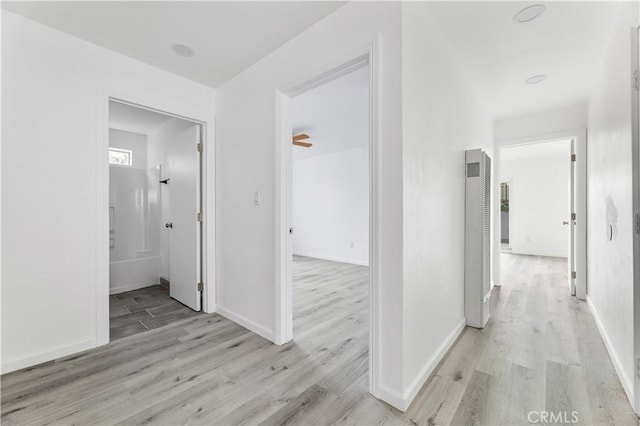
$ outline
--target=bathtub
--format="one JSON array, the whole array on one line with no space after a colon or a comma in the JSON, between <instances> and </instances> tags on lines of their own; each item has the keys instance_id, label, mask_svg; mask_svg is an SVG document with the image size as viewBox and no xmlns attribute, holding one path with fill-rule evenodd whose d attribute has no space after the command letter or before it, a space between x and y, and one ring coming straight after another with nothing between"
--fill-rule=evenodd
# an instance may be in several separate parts
<instances>
[{"instance_id":1,"label":"bathtub","mask_svg":"<svg viewBox=\"0 0 640 426\"><path fill-rule=\"evenodd\" d=\"M153 285L159 283L162 257L158 251L141 251L122 254L112 254L110 261L110 272L109 276L110 288L110 294L114 294L137 289Z\"/></svg>"}]
</instances>

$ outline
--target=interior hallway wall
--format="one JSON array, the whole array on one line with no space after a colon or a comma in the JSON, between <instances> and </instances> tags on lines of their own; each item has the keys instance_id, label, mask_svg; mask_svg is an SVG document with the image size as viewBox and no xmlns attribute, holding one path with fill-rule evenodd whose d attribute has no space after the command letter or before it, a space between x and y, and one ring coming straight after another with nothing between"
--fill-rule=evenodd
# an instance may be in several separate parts
<instances>
[{"instance_id":1,"label":"interior hallway wall","mask_svg":"<svg viewBox=\"0 0 640 426\"><path fill-rule=\"evenodd\" d=\"M293 161L293 225L294 229L293 254L361 265L369 265L369 149L365 147L297 160Z\"/></svg>"},{"instance_id":2,"label":"interior hallway wall","mask_svg":"<svg viewBox=\"0 0 640 426\"><path fill-rule=\"evenodd\" d=\"M379 43L380 80L377 87L380 100L378 133L380 142L378 207L381 211L377 230L379 234L379 296L380 388L383 393L402 394L402 201L401 58L400 3L351 2L340 8L217 89L217 142L216 163L217 269L218 291L217 310L268 338L273 338L275 313L275 263L273 251L276 247L274 189L276 143L274 139L275 111L275 89L290 89L338 64L373 41ZM262 202L258 207L253 202L253 193L260 190Z\"/></svg>"},{"instance_id":3,"label":"interior hallway wall","mask_svg":"<svg viewBox=\"0 0 640 426\"><path fill-rule=\"evenodd\" d=\"M155 100L156 104L173 105L176 113L208 119L214 115L215 91L206 87L3 10L2 15L2 291L2 373L94 347L98 344L98 307L108 307L107 296L98 302L96 277L108 267L108 228L103 236L98 236L98 177L96 171L98 136L107 132L106 107L108 93ZM97 113L102 107L105 111L104 122ZM98 241L106 241L106 246L99 251ZM102 156L106 170L107 156L105 151ZM98 252L106 255L98 260Z\"/></svg>"},{"instance_id":4,"label":"interior hallway wall","mask_svg":"<svg viewBox=\"0 0 640 426\"><path fill-rule=\"evenodd\" d=\"M422 2L407 2L402 4L403 34L402 58L403 64L403 237L404 327L403 331L404 353L404 400L410 401L465 325L464 300L465 149L482 148L493 158L492 120L467 79L429 13L429 4Z\"/></svg>"},{"instance_id":5,"label":"interior hallway wall","mask_svg":"<svg viewBox=\"0 0 640 426\"><path fill-rule=\"evenodd\" d=\"M638 24L638 2L624 3L617 26L610 40L597 88L589 102L588 119L589 130L588 153L588 297L588 301L629 399L633 401L634 350L633 321L633 248L631 130L631 62L630 27ZM612 239L609 238L610 226L613 231Z\"/></svg>"},{"instance_id":6,"label":"interior hallway wall","mask_svg":"<svg viewBox=\"0 0 640 426\"><path fill-rule=\"evenodd\" d=\"M501 182L509 182L509 246L515 254L561 257L568 257L568 227L561 223L569 220L570 152L569 141L551 143L562 143L565 147L559 152L547 155L526 158L502 159L500 166ZM510 148L516 151L520 148Z\"/></svg>"},{"instance_id":7,"label":"interior hallway wall","mask_svg":"<svg viewBox=\"0 0 640 426\"><path fill-rule=\"evenodd\" d=\"M543 111L526 115L499 119L494 122L494 139L501 147L506 142L512 141L533 136L545 135L569 130L584 129L587 124L587 107L586 103Z\"/></svg>"}]
</instances>

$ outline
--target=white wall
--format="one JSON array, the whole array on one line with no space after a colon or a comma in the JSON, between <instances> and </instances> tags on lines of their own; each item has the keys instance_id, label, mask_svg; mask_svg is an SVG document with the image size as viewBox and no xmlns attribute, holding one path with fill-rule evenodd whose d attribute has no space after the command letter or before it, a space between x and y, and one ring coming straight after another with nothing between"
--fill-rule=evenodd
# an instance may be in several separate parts
<instances>
[{"instance_id":1,"label":"white wall","mask_svg":"<svg viewBox=\"0 0 640 426\"><path fill-rule=\"evenodd\" d=\"M273 252L276 246L274 206L275 146L274 135L275 115L275 88L287 90L340 63L345 58L374 40L380 41L380 80L378 86L381 101L379 131L380 146L379 163L380 185L378 200L380 211L379 235L380 283L380 384L382 388L402 394L402 176L400 3L362 3L354 2L347 4L217 89L217 204L217 254L218 306L263 335L274 335L275 263ZM262 191L262 203L258 207L253 204L254 190Z\"/></svg>"},{"instance_id":2,"label":"white wall","mask_svg":"<svg viewBox=\"0 0 640 426\"><path fill-rule=\"evenodd\" d=\"M132 151L132 167L138 169L147 169L147 138L145 135L114 129L109 129L109 146L112 148L116 148L130 150ZM110 167L119 167L117 166L110 165Z\"/></svg>"},{"instance_id":3,"label":"white wall","mask_svg":"<svg viewBox=\"0 0 640 426\"><path fill-rule=\"evenodd\" d=\"M294 229L293 254L362 265L369 265L369 163L368 148L364 147L293 161L293 225ZM365 125L365 135L368 133Z\"/></svg>"},{"instance_id":4,"label":"white wall","mask_svg":"<svg viewBox=\"0 0 640 426\"><path fill-rule=\"evenodd\" d=\"M541 111L537 113L523 116L517 116L494 121L494 139L501 146L500 142L507 142L538 135L543 135L577 129L585 129L587 122L587 108L586 103L572 106L550 110Z\"/></svg>"},{"instance_id":5,"label":"white wall","mask_svg":"<svg viewBox=\"0 0 640 426\"><path fill-rule=\"evenodd\" d=\"M147 146L148 160L148 165L153 166L160 165L161 180L171 178L170 168L169 145L173 142L173 138L194 124L192 122L176 118L172 118L147 136L148 142ZM159 274L160 276L169 280L170 276L169 271L169 260L170 252L169 241L170 233L165 224L172 221L171 216L171 210L169 186L165 184L160 184L160 217L159 224L161 264Z\"/></svg>"},{"instance_id":6,"label":"white wall","mask_svg":"<svg viewBox=\"0 0 640 426\"><path fill-rule=\"evenodd\" d=\"M404 399L410 401L464 326L464 277L465 149L482 148L492 157L492 122L467 81L429 13L429 4L407 2L402 5L403 33L403 171L404 285L403 290L404 320L403 339L404 344L403 373Z\"/></svg>"},{"instance_id":7,"label":"white wall","mask_svg":"<svg viewBox=\"0 0 640 426\"><path fill-rule=\"evenodd\" d=\"M106 118L98 117L98 111L106 112L106 93L112 93L127 98L143 99L180 114L208 119L214 114L214 90L107 50L3 10L2 15L2 199L2 373L96 346L98 342L97 311L108 300L98 301L96 280L100 270L107 267L108 254L99 263L97 241L109 241L98 234L98 179L96 167L98 157L107 161L106 153L98 155L97 142L100 134L106 131Z\"/></svg>"},{"instance_id":8,"label":"white wall","mask_svg":"<svg viewBox=\"0 0 640 426\"><path fill-rule=\"evenodd\" d=\"M569 220L570 152L569 140L550 143L563 143L563 152L544 156L505 160L501 161L501 181L510 183L509 196L509 246L515 254L561 257L568 257L568 226L563 226L561 222ZM521 148L509 148L515 150Z\"/></svg>"},{"instance_id":9,"label":"white wall","mask_svg":"<svg viewBox=\"0 0 640 426\"><path fill-rule=\"evenodd\" d=\"M633 308L633 265L631 121L630 24L637 25L638 2L624 4L619 23L611 39L603 65L598 86L589 103L588 116L589 135L588 148L588 271L589 280L588 300L627 394L632 401L634 361ZM613 225L613 240L608 241L608 226Z\"/></svg>"}]
</instances>

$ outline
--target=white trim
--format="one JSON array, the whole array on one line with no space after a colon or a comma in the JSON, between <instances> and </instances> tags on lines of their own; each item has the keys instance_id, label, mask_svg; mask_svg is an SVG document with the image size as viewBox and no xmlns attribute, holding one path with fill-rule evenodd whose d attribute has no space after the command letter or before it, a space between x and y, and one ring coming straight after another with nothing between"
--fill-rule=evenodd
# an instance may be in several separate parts
<instances>
[{"instance_id":1,"label":"white trim","mask_svg":"<svg viewBox=\"0 0 640 426\"><path fill-rule=\"evenodd\" d=\"M110 257L109 234L109 167L108 160L109 138L109 95L105 92L99 92L98 97L96 128L97 135L96 142L96 163L94 167L96 174L96 263L96 337L95 346L100 346L109 343L110 334L109 327L109 291L110 287L109 278Z\"/></svg>"},{"instance_id":2,"label":"white trim","mask_svg":"<svg viewBox=\"0 0 640 426\"><path fill-rule=\"evenodd\" d=\"M292 154L289 148L290 138L290 131L292 127L291 98L276 89L274 95L275 135L274 139L276 146L274 150L275 159L274 164L275 176L274 174L275 238L276 246L274 252L275 270L274 339L275 344L282 345L292 340L293 336L292 292L287 290L291 288L292 274L291 263L288 256L292 253L292 244L288 229L292 224L290 200L292 165Z\"/></svg>"},{"instance_id":3,"label":"white trim","mask_svg":"<svg viewBox=\"0 0 640 426\"><path fill-rule=\"evenodd\" d=\"M23 358L7 361L3 361L1 370L1 374L4 374L24 368L31 367L41 363L46 362L70 355L86 350L96 348L96 341L91 339L63 346Z\"/></svg>"},{"instance_id":4,"label":"white trim","mask_svg":"<svg viewBox=\"0 0 640 426\"><path fill-rule=\"evenodd\" d=\"M216 238L215 193L216 182L215 181L215 164L216 158L215 150L216 146L215 141L216 124L215 117L211 117L201 129L201 136L203 145L202 158L202 211L203 225L202 231L203 241L202 248L203 264L202 277L204 288L202 311L206 313L212 313L216 312L216 261L215 246Z\"/></svg>"},{"instance_id":5,"label":"white trim","mask_svg":"<svg viewBox=\"0 0 640 426\"><path fill-rule=\"evenodd\" d=\"M94 166L96 171L96 195L97 199L96 220L96 336L95 347L109 343L109 242L108 225L109 173L108 155L109 141L109 102L112 101L156 112L193 122L200 125L203 148L202 157L202 184L201 189L203 216L202 235L206 236L202 242L202 273L204 288L202 311L209 313L216 312L215 251L215 117L211 115L202 115L201 111L186 110L172 99L160 99L154 94L133 91L97 90L97 121L96 162Z\"/></svg>"},{"instance_id":6,"label":"white trim","mask_svg":"<svg viewBox=\"0 0 640 426\"><path fill-rule=\"evenodd\" d=\"M243 316L232 311L222 307L218 305L216 308L216 313L236 323L250 331L270 341L274 342L274 335L273 331L267 329L261 325Z\"/></svg>"},{"instance_id":7,"label":"white trim","mask_svg":"<svg viewBox=\"0 0 640 426\"><path fill-rule=\"evenodd\" d=\"M381 341L380 335L382 327L380 323L380 306L382 302L379 297L380 291L380 278L381 272L379 264L379 237L381 232L380 219L382 207L379 203L381 187L379 180L380 145L379 140L381 122L380 121L380 103L379 94L381 90L380 63L380 41L379 36L367 47L368 53L370 74L369 79L369 111L370 119L369 124L370 128L369 153L369 204L370 219L369 228L369 265L370 287L369 309L370 313L369 322L370 326L369 339L369 363L368 367L369 391L374 397L379 397L380 375L381 375L379 358Z\"/></svg>"},{"instance_id":8,"label":"white trim","mask_svg":"<svg viewBox=\"0 0 640 426\"><path fill-rule=\"evenodd\" d=\"M466 323L466 319L463 318L440 346L436 352L425 364L418 374L411 383L405 390L403 394L404 400L406 404L405 410L408 409L411 403L426 382L433 373L435 369L451 348L465 328Z\"/></svg>"},{"instance_id":9,"label":"white trim","mask_svg":"<svg viewBox=\"0 0 640 426\"><path fill-rule=\"evenodd\" d=\"M405 389L402 394L380 385L380 392L379 397L386 402L401 411L406 412L417 395L427 381L432 375L438 365L450 350L466 327L466 319L463 318L440 346L430 359L424 365L409 385Z\"/></svg>"},{"instance_id":10,"label":"white trim","mask_svg":"<svg viewBox=\"0 0 640 426\"><path fill-rule=\"evenodd\" d=\"M632 219L635 223L635 216L640 214L640 93L632 88L632 106L631 108L632 126L632 205L633 203ZM634 363L640 363L640 319L640 235L633 229L633 294L634 336ZM630 72L640 72L640 28L631 28L631 68ZM632 403L636 414L640 415L640 378L637 372L634 375L634 383Z\"/></svg>"},{"instance_id":11,"label":"white trim","mask_svg":"<svg viewBox=\"0 0 640 426\"><path fill-rule=\"evenodd\" d=\"M131 284L113 287L110 287L109 294L111 295L120 293L139 289L155 285L159 285L158 283L152 284L148 283L144 283L142 284Z\"/></svg>"},{"instance_id":12,"label":"white trim","mask_svg":"<svg viewBox=\"0 0 640 426\"><path fill-rule=\"evenodd\" d=\"M301 252L292 253L296 256L306 257L336 262L364 266L369 266L368 260L362 261L363 260L344 258L332 256L328 256L314 253Z\"/></svg>"},{"instance_id":13,"label":"white trim","mask_svg":"<svg viewBox=\"0 0 640 426\"><path fill-rule=\"evenodd\" d=\"M495 176L494 189L494 205L499 206L499 186L501 181L500 168L501 149L506 147L521 146L570 139L575 139L575 145L577 158L576 163L577 168L575 185L576 201L575 207L577 216L576 227L576 242L575 257L577 277L575 282L576 288L576 297L581 300L586 300L588 286L587 265L587 132L585 128L580 128L556 132L536 135L515 139L494 142L494 154L496 167L494 172ZM494 232L494 279L497 285L501 285L500 269L500 232ZM500 215L496 213L494 224L496 230L500 230Z\"/></svg>"},{"instance_id":14,"label":"white trim","mask_svg":"<svg viewBox=\"0 0 640 426\"><path fill-rule=\"evenodd\" d=\"M306 79L301 79L302 83L294 85L287 89L275 88L275 167L274 174L275 196L275 254L274 258L276 287L275 295L274 338L275 344L282 344L292 339L292 292L290 274L291 239L289 235L290 219L290 207L288 181L291 174L290 147L290 134L286 134L285 120L290 120L290 96L298 94L345 74L369 63L370 75L369 81L370 87L369 106L370 126L369 149L369 227L370 236L369 241L370 288L369 307L370 314L369 349L369 392L379 398L379 346L380 342L379 305L379 247L378 243L380 206L378 205L379 193L378 163L379 159L379 106L380 75L378 59L380 42L378 37L346 57L323 69Z\"/></svg>"},{"instance_id":15,"label":"white trim","mask_svg":"<svg viewBox=\"0 0 640 426\"><path fill-rule=\"evenodd\" d=\"M633 398L633 393L632 380L624 374L624 370L617 354L602 324L596 309L592 302L591 298L587 294L586 300L595 322L606 347L620 381L628 397L632 404Z\"/></svg>"},{"instance_id":16,"label":"white trim","mask_svg":"<svg viewBox=\"0 0 640 426\"><path fill-rule=\"evenodd\" d=\"M408 406L402 394L388 388L383 385L380 385L378 398L397 409L403 412L405 412Z\"/></svg>"}]
</instances>

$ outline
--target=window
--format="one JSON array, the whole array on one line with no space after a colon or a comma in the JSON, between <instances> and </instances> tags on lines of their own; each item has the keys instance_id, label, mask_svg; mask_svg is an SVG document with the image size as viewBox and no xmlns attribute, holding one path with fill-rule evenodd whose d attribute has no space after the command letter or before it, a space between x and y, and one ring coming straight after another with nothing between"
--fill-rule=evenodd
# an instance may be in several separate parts
<instances>
[{"instance_id":1,"label":"window","mask_svg":"<svg viewBox=\"0 0 640 426\"><path fill-rule=\"evenodd\" d=\"M109 148L109 164L114 165L128 166L132 166L132 151L130 150L114 148Z\"/></svg>"}]
</instances>

